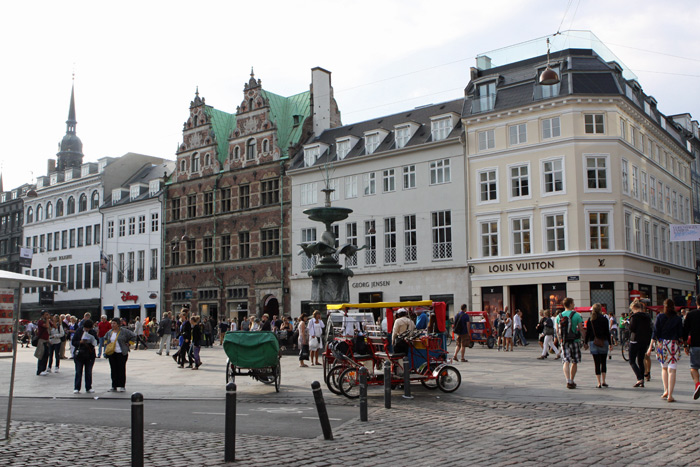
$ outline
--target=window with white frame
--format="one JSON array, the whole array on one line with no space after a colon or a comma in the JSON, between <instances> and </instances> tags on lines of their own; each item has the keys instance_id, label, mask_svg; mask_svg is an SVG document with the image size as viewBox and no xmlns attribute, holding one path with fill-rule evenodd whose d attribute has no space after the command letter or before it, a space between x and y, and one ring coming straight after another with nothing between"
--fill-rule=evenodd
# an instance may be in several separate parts
<instances>
[{"instance_id":1,"label":"window with white frame","mask_svg":"<svg viewBox=\"0 0 700 467\"><path fill-rule=\"evenodd\" d=\"M551 252L566 251L566 230L565 217L564 213L544 214L545 237L546 243L546 252Z\"/></svg>"},{"instance_id":2,"label":"window with white frame","mask_svg":"<svg viewBox=\"0 0 700 467\"><path fill-rule=\"evenodd\" d=\"M453 125L450 117L435 119L431 121L431 125L432 141L438 141L446 139L449 135L452 130Z\"/></svg>"},{"instance_id":3,"label":"window with white frame","mask_svg":"<svg viewBox=\"0 0 700 467\"><path fill-rule=\"evenodd\" d=\"M397 244L396 221L396 217L384 218L384 264L395 264L397 260L397 255L396 250Z\"/></svg>"},{"instance_id":4,"label":"window with white frame","mask_svg":"<svg viewBox=\"0 0 700 467\"><path fill-rule=\"evenodd\" d=\"M411 135L410 128L409 124L404 126L396 127L395 132L395 140L396 148L401 148L405 147L409 140Z\"/></svg>"},{"instance_id":5,"label":"window with white frame","mask_svg":"<svg viewBox=\"0 0 700 467\"><path fill-rule=\"evenodd\" d=\"M529 167L526 163L522 165L514 166L509 167L510 174L511 198L530 198L529 181Z\"/></svg>"},{"instance_id":6,"label":"window with white frame","mask_svg":"<svg viewBox=\"0 0 700 467\"><path fill-rule=\"evenodd\" d=\"M671 194L672 210L671 209L672 216L674 219L678 219L678 206L677 193L674 189Z\"/></svg>"},{"instance_id":7,"label":"window with white frame","mask_svg":"<svg viewBox=\"0 0 700 467\"><path fill-rule=\"evenodd\" d=\"M416 187L416 165L403 166L403 189L411 189Z\"/></svg>"},{"instance_id":8,"label":"window with white frame","mask_svg":"<svg viewBox=\"0 0 700 467\"><path fill-rule=\"evenodd\" d=\"M513 254L518 255L531 254L531 219L528 217L523 217L521 218L511 218L511 226L513 245Z\"/></svg>"},{"instance_id":9,"label":"window with white frame","mask_svg":"<svg viewBox=\"0 0 700 467\"><path fill-rule=\"evenodd\" d=\"M159 231L159 213L157 212L152 212L151 215L151 232L155 232Z\"/></svg>"},{"instance_id":10,"label":"window with white frame","mask_svg":"<svg viewBox=\"0 0 700 467\"><path fill-rule=\"evenodd\" d=\"M564 170L563 159L559 158L560 159L546 160L542 162L543 181L544 185L543 189L544 193L549 194L564 192Z\"/></svg>"},{"instance_id":11,"label":"window with white frame","mask_svg":"<svg viewBox=\"0 0 700 467\"><path fill-rule=\"evenodd\" d=\"M624 223L625 245L625 249L628 251L633 251L632 238L632 217L630 212L624 212Z\"/></svg>"},{"instance_id":12,"label":"window with white frame","mask_svg":"<svg viewBox=\"0 0 700 467\"><path fill-rule=\"evenodd\" d=\"M336 201L340 199L340 180L336 178L335 179L331 179L328 181L329 185L329 188L333 190L330 194L330 197L331 201Z\"/></svg>"},{"instance_id":13,"label":"window with white frame","mask_svg":"<svg viewBox=\"0 0 700 467\"><path fill-rule=\"evenodd\" d=\"M121 237L125 236L126 228L126 219L122 218L118 220L118 236Z\"/></svg>"},{"instance_id":14,"label":"window with white frame","mask_svg":"<svg viewBox=\"0 0 700 467\"><path fill-rule=\"evenodd\" d=\"M357 246L358 233L357 224L356 222L346 223L346 243ZM346 265L349 267L357 265L357 254L347 257L346 258Z\"/></svg>"},{"instance_id":15,"label":"window with white frame","mask_svg":"<svg viewBox=\"0 0 700 467\"><path fill-rule=\"evenodd\" d=\"M482 131L477 133L478 141L478 150L483 151L495 148L495 130L493 129Z\"/></svg>"},{"instance_id":16,"label":"window with white frame","mask_svg":"<svg viewBox=\"0 0 700 467\"><path fill-rule=\"evenodd\" d=\"M662 212L664 211L664 200L663 196L664 190L663 182L659 181L658 180L657 188L658 186L657 193L657 205L658 209Z\"/></svg>"},{"instance_id":17,"label":"window with white frame","mask_svg":"<svg viewBox=\"0 0 700 467\"><path fill-rule=\"evenodd\" d=\"M451 211L445 210L446 211L431 212L432 236L432 256L434 260L445 259L451 259L452 257L451 219Z\"/></svg>"},{"instance_id":18,"label":"window with white frame","mask_svg":"<svg viewBox=\"0 0 700 467\"><path fill-rule=\"evenodd\" d=\"M670 215L672 214L671 203L671 199L670 188L669 186L665 186L665 210L666 214Z\"/></svg>"},{"instance_id":19,"label":"window with white frame","mask_svg":"<svg viewBox=\"0 0 700 467\"><path fill-rule=\"evenodd\" d=\"M527 142L527 127L525 123L514 125L508 127L509 135L509 139L510 145L515 145L525 143Z\"/></svg>"},{"instance_id":20,"label":"window with white frame","mask_svg":"<svg viewBox=\"0 0 700 467\"><path fill-rule=\"evenodd\" d=\"M395 169L387 169L383 171L383 192L391 192L395 191Z\"/></svg>"},{"instance_id":21,"label":"window with white frame","mask_svg":"<svg viewBox=\"0 0 700 467\"><path fill-rule=\"evenodd\" d=\"M191 167L191 171L194 172L199 172L200 170L200 154L195 152L192 156Z\"/></svg>"},{"instance_id":22,"label":"window with white frame","mask_svg":"<svg viewBox=\"0 0 700 467\"><path fill-rule=\"evenodd\" d=\"M378 132L374 133L370 133L365 135L365 142L366 154L371 154L376 151L380 143L380 136Z\"/></svg>"},{"instance_id":23,"label":"window with white frame","mask_svg":"<svg viewBox=\"0 0 700 467\"><path fill-rule=\"evenodd\" d=\"M146 216L144 215L140 215L138 219L138 233L141 234L145 233L146 229Z\"/></svg>"},{"instance_id":24,"label":"window with white frame","mask_svg":"<svg viewBox=\"0 0 700 467\"><path fill-rule=\"evenodd\" d=\"M481 203L492 202L498 201L497 182L497 173L496 169L488 169L478 173L478 179L480 194L480 198Z\"/></svg>"},{"instance_id":25,"label":"window with white frame","mask_svg":"<svg viewBox=\"0 0 700 467\"><path fill-rule=\"evenodd\" d=\"M345 199L356 198L358 195L358 179L356 175L354 175L345 177Z\"/></svg>"},{"instance_id":26,"label":"window with white frame","mask_svg":"<svg viewBox=\"0 0 700 467\"><path fill-rule=\"evenodd\" d=\"M416 214L412 215L408 215L404 216L404 262L408 263L417 262L417 231Z\"/></svg>"},{"instance_id":27,"label":"window with white frame","mask_svg":"<svg viewBox=\"0 0 700 467\"><path fill-rule=\"evenodd\" d=\"M300 202L302 206L307 205L316 204L318 191L316 186L316 182L300 184Z\"/></svg>"},{"instance_id":28,"label":"window with white frame","mask_svg":"<svg viewBox=\"0 0 700 467\"><path fill-rule=\"evenodd\" d=\"M315 242L317 237L317 232L316 228L302 228L301 231L301 244L309 244ZM301 271L307 271L312 269L316 264L316 257L317 256L313 255L309 258L306 254L300 256L302 257L301 265Z\"/></svg>"},{"instance_id":29,"label":"window with white frame","mask_svg":"<svg viewBox=\"0 0 700 467\"><path fill-rule=\"evenodd\" d=\"M365 253L365 266L372 266L376 264L376 252L377 248L376 233L376 220L369 220L365 222L365 244L366 248Z\"/></svg>"},{"instance_id":30,"label":"window with white frame","mask_svg":"<svg viewBox=\"0 0 700 467\"><path fill-rule=\"evenodd\" d=\"M136 219L135 217L131 217L129 218L128 233L130 235L135 235Z\"/></svg>"},{"instance_id":31,"label":"window with white frame","mask_svg":"<svg viewBox=\"0 0 700 467\"><path fill-rule=\"evenodd\" d=\"M652 236L653 252L653 256L655 259L659 259L659 227L657 223L652 224Z\"/></svg>"},{"instance_id":32,"label":"window with white frame","mask_svg":"<svg viewBox=\"0 0 700 467\"><path fill-rule=\"evenodd\" d=\"M625 141L627 141L627 123L625 119L621 118L620 119L620 134L621 138Z\"/></svg>"},{"instance_id":33,"label":"window with white frame","mask_svg":"<svg viewBox=\"0 0 700 467\"><path fill-rule=\"evenodd\" d=\"M368 196L376 194L376 174L373 172L363 174L363 182L364 196Z\"/></svg>"},{"instance_id":34,"label":"window with white frame","mask_svg":"<svg viewBox=\"0 0 700 467\"><path fill-rule=\"evenodd\" d=\"M632 168L632 182L631 186L632 190L632 195L635 199L639 199L640 195L639 184L639 168L633 165Z\"/></svg>"},{"instance_id":35,"label":"window with white frame","mask_svg":"<svg viewBox=\"0 0 700 467\"><path fill-rule=\"evenodd\" d=\"M560 117L552 117L554 118L542 119L542 139L548 139L557 137L561 136L561 130Z\"/></svg>"},{"instance_id":36,"label":"window with white frame","mask_svg":"<svg viewBox=\"0 0 700 467\"><path fill-rule=\"evenodd\" d=\"M587 190L607 190L609 185L608 183L608 179L607 156L586 156Z\"/></svg>"},{"instance_id":37,"label":"window with white frame","mask_svg":"<svg viewBox=\"0 0 700 467\"><path fill-rule=\"evenodd\" d=\"M641 171L641 179L640 177L641 185L641 198L643 202L647 203L649 194L648 191L648 177L646 172L645 171Z\"/></svg>"},{"instance_id":38,"label":"window with white frame","mask_svg":"<svg viewBox=\"0 0 700 467\"><path fill-rule=\"evenodd\" d=\"M644 219L643 226L643 238L644 254L647 258L651 256L651 226L650 221Z\"/></svg>"},{"instance_id":39,"label":"window with white frame","mask_svg":"<svg viewBox=\"0 0 700 467\"><path fill-rule=\"evenodd\" d=\"M451 182L450 159L444 159L442 160L434 161L430 162L430 184L433 185L447 183Z\"/></svg>"},{"instance_id":40,"label":"window with white frame","mask_svg":"<svg viewBox=\"0 0 700 467\"><path fill-rule=\"evenodd\" d=\"M666 227L661 226L660 230L661 234L660 233L661 239L661 260L666 262L667 258L667 248L668 242L667 231Z\"/></svg>"},{"instance_id":41,"label":"window with white frame","mask_svg":"<svg viewBox=\"0 0 700 467\"><path fill-rule=\"evenodd\" d=\"M350 140L348 139L343 139L345 140L338 141L338 143L335 150L338 157L338 160L343 160L350 152Z\"/></svg>"},{"instance_id":42,"label":"window with white frame","mask_svg":"<svg viewBox=\"0 0 700 467\"><path fill-rule=\"evenodd\" d=\"M480 234L481 252L483 257L495 257L499 256L498 221L496 220L485 220L479 222L480 228L479 230Z\"/></svg>"},{"instance_id":43,"label":"window with white frame","mask_svg":"<svg viewBox=\"0 0 700 467\"><path fill-rule=\"evenodd\" d=\"M634 216L634 251L641 254L642 252L642 241L641 222L641 218L638 216Z\"/></svg>"},{"instance_id":44,"label":"window with white frame","mask_svg":"<svg viewBox=\"0 0 700 467\"><path fill-rule=\"evenodd\" d=\"M320 155L320 146L309 147L304 149L304 163L305 167L311 167L316 161Z\"/></svg>"},{"instance_id":45,"label":"window with white frame","mask_svg":"<svg viewBox=\"0 0 700 467\"><path fill-rule=\"evenodd\" d=\"M622 158L621 165L622 185L622 189L623 193L628 194L630 193L629 180L629 165L627 160L623 159Z\"/></svg>"},{"instance_id":46,"label":"window with white frame","mask_svg":"<svg viewBox=\"0 0 700 467\"><path fill-rule=\"evenodd\" d=\"M600 212L592 211L588 213L589 249L594 250L606 250L610 249L610 211Z\"/></svg>"},{"instance_id":47,"label":"window with white frame","mask_svg":"<svg viewBox=\"0 0 700 467\"><path fill-rule=\"evenodd\" d=\"M114 222L113 220L109 220L107 223L107 238L111 239L112 238L114 237Z\"/></svg>"},{"instance_id":48,"label":"window with white frame","mask_svg":"<svg viewBox=\"0 0 700 467\"><path fill-rule=\"evenodd\" d=\"M584 114L585 130L585 134L605 134L604 114Z\"/></svg>"}]
</instances>

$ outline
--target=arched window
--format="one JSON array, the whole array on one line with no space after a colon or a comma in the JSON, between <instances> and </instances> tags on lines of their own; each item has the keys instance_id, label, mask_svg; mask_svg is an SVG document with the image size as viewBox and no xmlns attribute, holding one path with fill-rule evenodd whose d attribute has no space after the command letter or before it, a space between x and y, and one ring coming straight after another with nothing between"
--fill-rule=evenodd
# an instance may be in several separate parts
<instances>
[{"instance_id":1,"label":"arched window","mask_svg":"<svg viewBox=\"0 0 700 467\"><path fill-rule=\"evenodd\" d=\"M253 110L253 108L254 102L252 97L250 100L249 98L249 110Z\"/></svg>"},{"instance_id":2,"label":"arched window","mask_svg":"<svg viewBox=\"0 0 700 467\"><path fill-rule=\"evenodd\" d=\"M85 212L87 209L87 197L84 193L80 195L79 200L78 208L79 212Z\"/></svg>"},{"instance_id":3,"label":"arched window","mask_svg":"<svg viewBox=\"0 0 700 467\"><path fill-rule=\"evenodd\" d=\"M27 216L26 214L27 222L28 224L33 222L34 220L34 212L32 207L30 205L27 210Z\"/></svg>"},{"instance_id":4,"label":"arched window","mask_svg":"<svg viewBox=\"0 0 700 467\"><path fill-rule=\"evenodd\" d=\"M53 218L53 204L50 202L48 202L46 206L46 219L49 220Z\"/></svg>"},{"instance_id":5,"label":"arched window","mask_svg":"<svg viewBox=\"0 0 700 467\"><path fill-rule=\"evenodd\" d=\"M200 157L199 153L195 152L192 156L191 171L194 172L199 172L200 170Z\"/></svg>"},{"instance_id":6,"label":"arched window","mask_svg":"<svg viewBox=\"0 0 700 467\"><path fill-rule=\"evenodd\" d=\"M41 204L38 204L36 210L36 221L38 222L43 220L43 208Z\"/></svg>"},{"instance_id":7,"label":"arched window","mask_svg":"<svg viewBox=\"0 0 700 467\"><path fill-rule=\"evenodd\" d=\"M64 215L64 204L62 199L58 199L56 202L56 217L60 217Z\"/></svg>"},{"instance_id":8,"label":"arched window","mask_svg":"<svg viewBox=\"0 0 700 467\"><path fill-rule=\"evenodd\" d=\"M267 139L266 139L264 140L263 141L263 146L262 144L263 150L261 150L265 153L267 153L269 150L269 144Z\"/></svg>"},{"instance_id":9,"label":"arched window","mask_svg":"<svg viewBox=\"0 0 700 467\"><path fill-rule=\"evenodd\" d=\"M246 148L246 160L254 160L256 155L256 142L254 138L252 138L247 141Z\"/></svg>"},{"instance_id":10,"label":"arched window","mask_svg":"<svg viewBox=\"0 0 700 467\"><path fill-rule=\"evenodd\" d=\"M99 194L97 190L96 190L92 192L91 201L91 209L98 209L99 207Z\"/></svg>"},{"instance_id":11,"label":"arched window","mask_svg":"<svg viewBox=\"0 0 700 467\"><path fill-rule=\"evenodd\" d=\"M240 150L239 146L236 146L234 149L233 156L234 154L234 160L238 160L240 157Z\"/></svg>"},{"instance_id":12,"label":"arched window","mask_svg":"<svg viewBox=\"0 0 700 467\"><path fill-rule=\"evenodd\" d=\"M207 153L206 155L205 153L204 165L208 167L209 166L211 165L211 157L209 153Z\"/></svg>"},{"instance_id":13,"label":"arched window","mask_svg":"<svg viewBox=\"0 0 700 467\"><path fill-rule=\"evenodd\" d=\"M180 172L186 172L186 160L184 159L183 158L180 162Z\"/></svg>"},{"instance_id":14,"label":"arched window","mask_svg":"<svg viewBox=\"0 0 700 467\"><path fill-rule=\"evenodd\" d=\"M75 203L74 196L73 198L72 196L68 198L66 212L67 216L75 213Z\"/></svg>"}]
</instances>

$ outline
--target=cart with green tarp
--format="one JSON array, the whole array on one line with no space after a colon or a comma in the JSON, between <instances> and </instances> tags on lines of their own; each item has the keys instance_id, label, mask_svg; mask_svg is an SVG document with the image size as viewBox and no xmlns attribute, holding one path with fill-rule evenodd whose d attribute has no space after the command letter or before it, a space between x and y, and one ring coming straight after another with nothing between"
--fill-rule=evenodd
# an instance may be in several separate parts
<instances>
[{"instance_id":1,"label":"cart with green tarp","mask_svg":"<svg viewBox=\"0 0 700 467\"><path fill-rule=\"evenodd\" d=\"M275 384L275 390L279 392L281 377L280 353L278 340L274 332L262 331L234 331L226 333L223 344L224 350L228 358L226 366L226 382L234 382L237 375L246 375L265 384Z\"/></svg>"}]
</instances>

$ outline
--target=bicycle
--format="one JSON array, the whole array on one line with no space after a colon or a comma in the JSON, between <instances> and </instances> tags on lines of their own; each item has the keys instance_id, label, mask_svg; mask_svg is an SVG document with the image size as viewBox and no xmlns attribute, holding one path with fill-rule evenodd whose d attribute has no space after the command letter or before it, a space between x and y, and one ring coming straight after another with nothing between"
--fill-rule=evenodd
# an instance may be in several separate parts
<instances>
[{"instance_id":1,"label":"bicycle","mask_svg":"<svg viewBox=\"0 0 700 467\"><path fill-rule=\"evenodd\" d=\"M621 330L620 336L620 340L621 350L622 356L625 361L629 361L630 334L630 332L626 329Z\"/></svg>"}]
</instances>

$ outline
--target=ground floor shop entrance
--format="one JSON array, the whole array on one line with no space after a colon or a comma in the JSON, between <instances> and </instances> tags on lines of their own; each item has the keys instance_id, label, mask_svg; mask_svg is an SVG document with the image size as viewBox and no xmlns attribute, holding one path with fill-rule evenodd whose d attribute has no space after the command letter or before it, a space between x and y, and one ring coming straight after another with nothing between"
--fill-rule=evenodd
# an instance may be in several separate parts
<instances>
[{"instance_id":1,"label":"ground floor shop entrance","mask_svg":"<svg viewBox=\"0 0 700 467\"><path fill-rule=\"evenodd\" d=\"M510 310L515 312L519 309L523 312L522 320L526 337L538 337L535 328L539 320L538 297L537 284L533 285L519 285L510 287L510 301L511 305Z\"/></svg>"}]
</instances>

